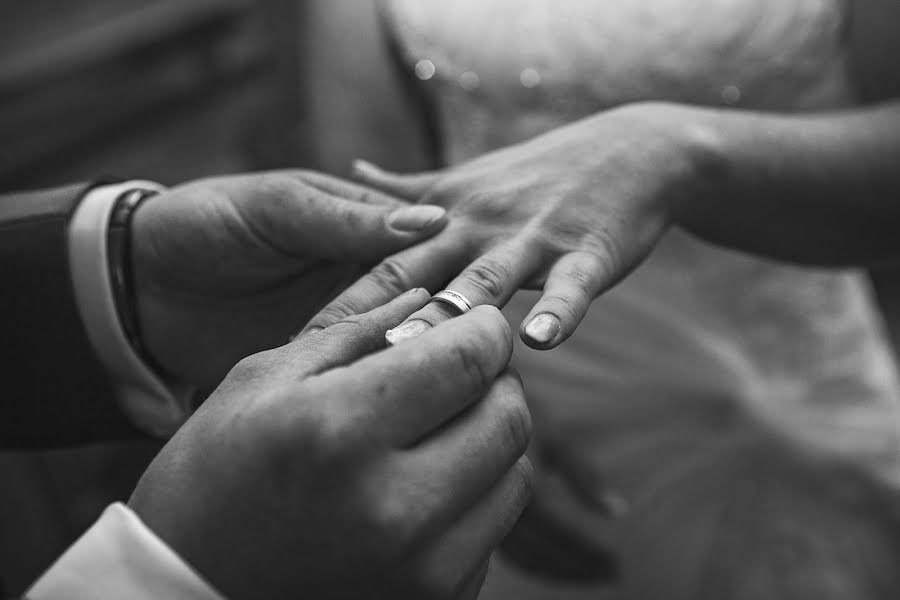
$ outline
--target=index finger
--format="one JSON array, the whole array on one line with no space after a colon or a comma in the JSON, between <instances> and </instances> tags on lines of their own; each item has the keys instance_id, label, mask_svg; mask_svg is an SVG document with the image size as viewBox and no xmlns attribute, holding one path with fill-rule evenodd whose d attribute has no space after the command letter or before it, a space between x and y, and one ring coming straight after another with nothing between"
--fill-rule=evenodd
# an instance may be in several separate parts
<instances>
[{"instance_id":1,"label":"index finger","mask_svg":"<svg viewBox=\"0 0 900 600\"><path fill-rule=\"evenodd\" d=\"M329 371L316 377L312 384L322 386L325 390L339 387L343 392L340 400L342 411L368 420L372 431L377 431L398 447L406 447L419 441L432 431L440 427L482 397L493 381L507 366L512 353L512 333L506 320L496 308L482 307L472 311L452 324L436 328L414 341L365 358L347 367Z\"/></svg>"},{"instance_id":2,"label":"index finger","mask_svg":"<svg viewBox=\"0 0 900 600\"><path fill-rule=\"evenodd\" d=\"M291 360L291 369L294 375L301 378L336 367L349 364L361 357L384 348L385 344L383 334L385 328L395 325L427 301L428 295L423 288L414 288L402 294L385 304L363 314L350 316L328 328L306 335L298 335L281 348L286 360Z\"/></svg>"},{"instance_id":3,"label":"index finger","mask_svg":"<svg viewBox=\"0 0 900 600\"><path fill-rule=\"evenodd\" d=\"M386 258L342 292L317 313L305 326L304 331L327 327L351 315L365 312L385 302L402 291L416 287L434 289L448 280L469 261L464 238L451 224L445 231L431 239L401 251Z\"/></svg>"},{"instance_id":4,"label":"index finger","mask_svg":"<svg viewBox=\"0 0 900 600\"><path fill-rule=\"evenodd\" d=\"M541 252L532 245L524 238L514 238L495 247L474 261L446 286L446 289L464 297L469 302L470 306L487 305L502 307L511 297L533 274L540 266L542 262ZM410 316L398 327L387 332L386 339L392 344L421 335L425 331L459 314L458 309L442 302L432 301L420 310Z\"/></svg>"}]
</instances>

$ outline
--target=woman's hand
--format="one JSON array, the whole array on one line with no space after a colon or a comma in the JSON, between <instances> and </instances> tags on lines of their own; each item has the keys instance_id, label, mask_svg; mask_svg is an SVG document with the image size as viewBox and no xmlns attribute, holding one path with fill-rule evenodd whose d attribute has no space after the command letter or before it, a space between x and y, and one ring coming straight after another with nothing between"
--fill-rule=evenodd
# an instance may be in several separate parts
<instances>
[{"instance_id":1,"label":"woman's hand","mask_svg":"<svg viewBox=\"0 0 900 600\"><path fill-rule=\"evenodd\" d=\"M677 121L677 109L664 105L646 104L622 108L563 127L552 132L440 172L411 175L390 174L365 163L357 163L356 176L361 182L406 199L447 207L452 220L446 230L429 241L391 256L341 295L309 324L321 327L368 308L410 287L422 286L434 290L445 286L466 296L474 304L503 305L520 287L543 288L544 293L523 322L521 336L530 346L541 349L553 348L572 334L596 296L621 279L647 255L669 225L678 200L691 192L699 164L690 141L700 135ZM448 309L434 302L411 316L396 333L398 337L411 337L434 325Z\"/></svg>"}]
</instances>

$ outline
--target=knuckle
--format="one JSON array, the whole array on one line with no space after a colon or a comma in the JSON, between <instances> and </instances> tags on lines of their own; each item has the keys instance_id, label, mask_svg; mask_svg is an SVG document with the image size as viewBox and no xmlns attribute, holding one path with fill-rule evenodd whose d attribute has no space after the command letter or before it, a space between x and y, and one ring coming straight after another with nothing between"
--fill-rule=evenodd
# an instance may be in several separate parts
<instances>
[{"instance_id":1,"label":"knuckle","mask_svg":"<svg viewBox=\"0 0 900 600\"><path fill-rule=\"evenodd\" d=\"M336 322L331 326L332 330L336 335L349 334L359 330L364 326L364 319L363 315L357 314L349 314Z\"/></svg>"},{"instance_id":2,"label":"knuckle","mask_svg":"<svg viewBox=\"0 0 900 600\"><path fill-rule=\"evenodd\" d=\"M522 456L515 464L513 468L518 481L516 497L517 501L517 509L521 512L527 505L531 498L534 490L535 482L535 473L534 468L529 458Z\"/></svg>"},{"instance_id":3,"label":"knuckle","mask_svg":"<svg viewBox=\"0 0 900 600\"><path fill-rule=\"evenodd\" d=\"M412 315L410 319L420 320L424 321L433 327L435 327L439 324L457 317L456 311L440 303L434 302L429 302L426 306Z\"/></svg>"},{"instance_id":4,"label":"knuckle","mask_svg":"<svg viewBox=\"0 0 900 600\"><path fill-rule=\"evenodd\" d=\"M549 311L560 317L565 316L575 320L580 314L580 305L578 301L570 296L557 294L552 294L542 299L553 308Z\"/></svg>"},{"instance_id":5,"label":"knuckle","mask_svg":"<svg viewBox=\"0 0 900 600\"><path fill-rule=\"evenodd\" d=\"M369 223L367 219L364 210L363 205L349 202L331 203L331 210L334 211L335 222L341 223L344 228L348 231L357 232L366 230Z\"/></svg>"},{"instance_id":6,"label":"knuckle","mask_svg":"<svg viewBox=\"0 0 900 600\"><path fill-rule=\"evenodd\" d=\"M233 366L228 377L239 380L249 380L255 378L259 368L259 360L255 355L251 355L240 360Z\"/></svg>"},{"instance_id":7,"label":"knuckle","mask_svg":"<svg viewBox=\"0 0 900 600\"><path fill-rule=\"evenodd\" d=\"M273 362L271 356L273 351L263 351L243 358L234 365L228 375L228 378L235 382L251 381L260 377L270 370Z\"/></svg>"},{"instance_id":8,"label":"knuckle","mask_svg":"<svg viewBox=\"0 0 900 600\"><path fill-rule=\"evenodd\" d=\"M410 506L408 502L397 494L381 490L378 495L368 503L371 508L369 512L370 527L372 527L384 557L388 558L403 556L415 542L417 529L414 514L415 508Z\"/></svg>"},{"instance_id":9,"label":"knuckle","mask_svg":"<svg viewBox=\"0 0 900 600\"><path fill-rule=\"evenodd\" d=\"M453 371L461 374L461 380L472 390L477 392L486 389L490 384L494 374L488 372L488 368L483 358L484 352L478 339L470 336L462 342L451 347L451 358Z\"/></svg>"},{"instance_id":10,"label":"knuckle","mask_svg":"<svg viewBox=\"0 0 900 600\"><path fill-rule=\"evenodd\" d=\"M354 187L353 189L354 195L354 201L358 202L365 205L372 205L387 204L393 207L399 207L404 205L400 201L396 201L382 194L378 193L371 189L367 188L360 188L358 189Z\"/></svg>"},{"instance_id":11,"label":"knuckle","mask_svg":"<svg viewBox=\"0 0 900 600\"><path fill-rule=\"evenodd\" d=\"M465 280L478 291L485 300L498 300L504 296L506 284L510 277L509 269L504 265L494 260L488 259L481 259L472 265L463 275Z\"/></svg>"},{"instance_id":12,"label":"knuckle","mask_svg":"<svg viewBox=\"0 0 900 600\"><path fill-rule=\"evenodd\" d=\"M493 220L504 210L497 205L497 195L492 191L481 189L458 193L457 196L460 199L459 204L462 212L472 214L488 220Z\"/></svg>"},{"instance_id":13,"label":"knuckle","mask_svg":"<svg viewBox=\"0 0 900 600\"><path fill-rule=\"evenodd\" d=\"M251 451L260 453L265 457L264 464L260 463L260 468L272 468L285 478L298 476L297 466L302 463L304 473L315 466L320 430L314 401L307 397L305 387L294 382L283 380L276 383L267 380L252 398L242 398L232 413L232 420L235 427L230 433L237 442L256 440Z\"/></svg>"},{"instance_id":14,"label":"knuckle","mask_svg":"<svg viewBox=\"0 0 900 600\"><path fill-rule=\"evenodd\" d=\"M346 300L335 300L320 311L316 317L309 323L310 326L327 327L346 319L356 312L350 302Z\"/></svg>"},{"instance_id":15,"label":"knuckle","mask_svg":"<svg viewBox=\"0 0 900 600\"><path fill-rule=\"evenodd\" d=\"M355 404L341 392L345 374L332 371L327 374L308 379L296 387L292 396L294 403L291 411L292 417L284 421L283 428L295 455L316 472L322 469L333 475L337 466L349 473L353 471L352 465L366 457L369 426L364 413L354 409ZM369 443L368 452L375 452L375 446Z\"/></svg>"},{"instance_id":16,"label":"knuckle","mask_svg":"<svg viewBox=\"0 0 900 600\"><path fill-rule=\"evenodd\" d=\"M260 174L258 182L259 190L264 197L277 199L280 198L296 196L301 186L299 182L294 178L281 173L274 172Z\"/></svg>"},{"instance_id":17,"label":"knuckle","mask_svg":"<svg viewBox=\"0 0 900 600\"><path fill-rule=\"evenodd\" d=\"M405 291L411 287L410 278L404 266L394 259L389 258L384 260L377 265L370 271L368 276L378 286L383 289L389 289L398 292Z\"/></svg>"},{"instance_id":18,"label":"knuckle","mask_svg":"<svg viewBox=\"0 0 900 600\"><path fill-rule=\"evenodd\" d=\"M578 288L582 290L588 290L592 288L596 277L589 267L582 265L577 265L565 271L564 276Z\"/></svg>"},{"instance_id":19,"label":"knuckle","mask_svg":"<svg viewBox=\"0 0 900 600\"><path fill-rule=\"evenodd\" d=\"M335 407L340 403L327 403L327 405L320 404L317 410L308 411L303 427L299 428L304 436L304 444L305 460L318 468L331 470L336 466L344 466L354 457L365 443L356 419Z\"/></svg>"},{"instance_id":20,"label":"knuckle","mask_svg":"<svg viewBox=\"0 0 900 600\"><path fill-rule=\"evenodd\" d=\"M613 272L617 265L622 265L622 248L615 235L607 226L601 226L596 235L596 245L598 248L598 262L604 272Z\"/></svg>"}]
</instances>

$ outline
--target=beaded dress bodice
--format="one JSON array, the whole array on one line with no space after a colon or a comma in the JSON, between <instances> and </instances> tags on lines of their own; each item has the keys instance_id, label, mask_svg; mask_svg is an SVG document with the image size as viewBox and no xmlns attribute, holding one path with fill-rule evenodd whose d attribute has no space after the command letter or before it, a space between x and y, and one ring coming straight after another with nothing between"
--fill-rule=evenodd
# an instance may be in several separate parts
<instances>
[{"instance_id":1,"label":"beaded dress bodice","mask_svg":"<svg viewBox=\"0 0 900 600\"><path fill-rule=\"evenodd\" d=\"M602 0L457 0L450 2L407 0L387 0L388 14L419 78L436 92L451 162L535 135L553 126L621 104L650 99L788 111L839 106L853 102L853 94L845 74L845 59L842 41L847 16L843 0Z\"/></svg>"}]
</instances>

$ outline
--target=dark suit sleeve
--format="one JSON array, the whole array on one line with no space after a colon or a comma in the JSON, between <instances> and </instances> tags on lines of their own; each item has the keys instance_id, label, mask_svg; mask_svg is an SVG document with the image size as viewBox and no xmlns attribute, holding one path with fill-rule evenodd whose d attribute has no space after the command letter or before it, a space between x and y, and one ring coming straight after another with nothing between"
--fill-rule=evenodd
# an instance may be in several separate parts
<instances>
[{"instance_id":1,"label":"dark suit sleeve","mask_svg":"<svg viewBox=\"0 0 900 600\"><path fill-rule=\"evenodd\" d=\"M117 406L108 380L91 347L78 312L71 279L67 248L67 230L70 217L88 186L80 185L54 190L0 195L0 448L45 448L97 441L128 439L141 437Z\"/></svg>"}]
</instances>

